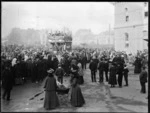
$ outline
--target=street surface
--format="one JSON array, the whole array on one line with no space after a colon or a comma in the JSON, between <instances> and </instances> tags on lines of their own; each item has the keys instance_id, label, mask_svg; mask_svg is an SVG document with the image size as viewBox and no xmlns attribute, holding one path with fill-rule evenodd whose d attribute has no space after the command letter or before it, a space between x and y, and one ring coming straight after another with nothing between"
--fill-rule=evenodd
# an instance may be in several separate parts
<instances>
[{"instance_id":1,"label":"street surface","mask_svg":"<svg viewBox=\"0 0 150 113\"><path fill-rule=\"evenodd\" d=\"M123 87L121 88L120 89L117 85L115 88L110 88L110 84L109 86L107 82L105 82L105 75L104 78L104 83L99 84L101 83L98 82L99 78L98 71L97 74L97 82L91 82L90 70L88 69L85 70L84 80L84 84L80 86L86 103L83 107L75 108L77 107L72 107L69 101L68 95L58 95L59 99L60 105L59 107L53 110L48 110L48 111L43 108L44 98L45 93L43 91L44 80L42 83L32 83L30 82L23 85L15 86L13 88L11 95L11 101L1 100L1 111L4 112L148 112L148 99L146 99L148 94L148 84L146 84L146 94L141 94L140 91L141 88L139 80L139 75L134 75L133 72L133 67L130 67L129 78L128 76L129 82L129 86L127 87L124 86L125 85L124 78L123 79ZM69 81L70 77L64 77L64 84L67 85ZM3 91L1 88L1 93L2 95Z\"/></svg>"}]
</instances>

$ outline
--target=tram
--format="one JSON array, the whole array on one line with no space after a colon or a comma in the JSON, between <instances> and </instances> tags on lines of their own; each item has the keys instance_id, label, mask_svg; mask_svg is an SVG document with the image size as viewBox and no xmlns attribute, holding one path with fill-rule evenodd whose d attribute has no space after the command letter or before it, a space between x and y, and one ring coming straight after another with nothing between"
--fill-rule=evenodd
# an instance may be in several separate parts
<instances>
[{"instance_id":1,"label":"tram","mask_svg":"<svg viewBox=\"0 0 150 113\"><path fill-rule=\"evenodd\" d=\"M57 32L53 34L51 33L50 32L48 36L48 40L49 44L51 44L53 51L59 51L57 52L62 51L71 51L72 49L72 35L71 34L61 33L59 32L58 34Z\"/></svg>"}]
</instances>

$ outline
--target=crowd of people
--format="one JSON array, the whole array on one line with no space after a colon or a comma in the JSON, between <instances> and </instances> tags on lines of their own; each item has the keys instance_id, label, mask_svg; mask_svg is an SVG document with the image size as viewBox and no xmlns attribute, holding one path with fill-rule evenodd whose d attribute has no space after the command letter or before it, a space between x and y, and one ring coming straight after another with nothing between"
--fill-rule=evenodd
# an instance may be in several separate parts
<instances>
[{"instance_id":1,"label":"crowd of people","mask_svg":"<svg viewBox=\"0 0 150 113\"><path fill-rule=\"evenodd\" d=\"M124 52L117 52L112 49L84 49L86 48L79 49L75 49L70 52L66 51L60 52L54 52L43 46L38 47L28 46L8 45L10 46L2 46L1 59L1 66L2 72L1 77L2 85L4 89L3 100L7 94L7 100L10 100L10 93L13 85L25 82L30 79L34 83L42 82L49 72L49 77L46 81L45 86L47 92L46 94L46 99L49 100L53 97L57 98L54 92L49 92L49 90L53 90L53 91L57 88L56 81L53 76L54 73L57 77L57 81L63 84L63 76L70 76L71 78L70 83L72 87L71 90L71 102L73 106L82 106L85 102L85 101L80 88L79 85L84 84L84 80L83 77L85 69L89 68L91 71L91 81L96 83L96 74L99 70L99 81L100 83L104 82L104 73L107 82L113 87L118 84L122 88L122 81L124 76L125 82L125 86L128 86L128 74L129 70L127 65L134 65L134 73L142 73L140 77L142 80L141 84L142 88L141 92L146 93L145 85L143 82L147 81L141 77L146 75L145 69L148 64L148 53L139 52L134 56L131 54L127 54ZM47 104L52 106L52 108L58 105L57 102L55 106L51 103L45 101L44 105L46 109L50 109L51 107L47 107ZM55 86L53 87L48 86L52 83ZM48 95L52 95L52 97L47 96ZM48 71L49 69L54 71ZM118 79L116 78L118 74ZM89 67L86 66L89 64Z\"/></svg>"},{"instance_id":2,"label":"crowd of people","mask_svg":"<svg viewBox=\"0 0 150 113\"><path fill-rule=\"evenodd\" d=\"M128 86L128 73L129 71L126 64L125 63L124 56L120 55L122 54L118 54L112 59L114 60L111 60L107 57L105 55L103 56L99 59L98 59L95 57L92 59L90 64L89 67L91 71L91 76L92 82L96 82L96 73L98 69L99 73L99 82L102 83L103 83L104 79L104 75L105 73L106 82L107 82L112 86L110 87L115 87L116 84L117 86L117 82L120 88L121 86L122 88L122 83L123 77L125 78L125 82L126 82L125 86ZM108 75L108 71L109 73L109 78ZM116 76L118 75L118 79L117 78ZM116 81L118 80L118 82Z\"/></svg>"}]
</instances>

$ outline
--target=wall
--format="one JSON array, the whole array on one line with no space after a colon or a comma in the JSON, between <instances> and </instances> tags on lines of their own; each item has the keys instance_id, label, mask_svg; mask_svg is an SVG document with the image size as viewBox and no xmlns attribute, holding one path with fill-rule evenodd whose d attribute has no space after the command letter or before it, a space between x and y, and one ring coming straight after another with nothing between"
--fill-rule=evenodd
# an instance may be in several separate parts
<instances>
[{"instance_id":1,"label":"wall","mask_svg":"<svg viewBox=\"0 0 150 113\"><path fill-rule=\"evenodd\" d=\"M120 3L115 5L115 28L114 26L115 34L115 50L120 51L126 51L128 53L136 53L138 49L139 50L143 50L144 49L148 47L146 46L145 45L146 42L143 39L143 33L144 27L143 25L145 20L144 19L144 6L142 2L140 3L133 2L135 3L130 2L128 3ZM128 33L129 37L129 47L127 48L125 48L125 33ZM129 20L127 23L125 20L126 14L129 16ZM127 13L125 12L125 8L128 8L128 12Z\"/></svg>"}]
</instances>

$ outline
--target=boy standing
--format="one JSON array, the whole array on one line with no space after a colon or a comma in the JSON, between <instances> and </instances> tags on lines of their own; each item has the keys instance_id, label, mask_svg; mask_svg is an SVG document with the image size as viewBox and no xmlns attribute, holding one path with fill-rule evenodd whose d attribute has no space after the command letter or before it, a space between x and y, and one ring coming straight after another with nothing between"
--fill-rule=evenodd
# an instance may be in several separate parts
<instances>
[{"instance_id":1,"label":"boy standing","mask_svg":"<svg viewBox=\"0 0 150 113\"><path fill-rule=\"evenodd\" d=\"M146 69L145 65L143 68L142 66L142 72L141 72L139 77L141 86L141 93L146 93L146 89L145 84L147 81L147 75L148 77L147 72L145 69Z\"/></svg>"},{"instance_id":2,"label":"boy standing","mask_svg":"<svg viewBox=\"0 0 150 113\"><path fill-rule=\"evenodd\" d=\"M62 84L63 84L63 80L64 70L61 66L61 64L58 64L58 68L57 68L55 73L59 82Z\"/></svg>"},{"instance_id":3,"label":"boy standing","mask_svg":"<svg viewBox=\"0 0 150 113\"><path fill-rule=\"evenodd\" d=\"M129 71L127 65L125 63L124 68L124 69L123 73L126 85L124 86L128 86L128 73Z\"/></svg>"}]
</instances>

